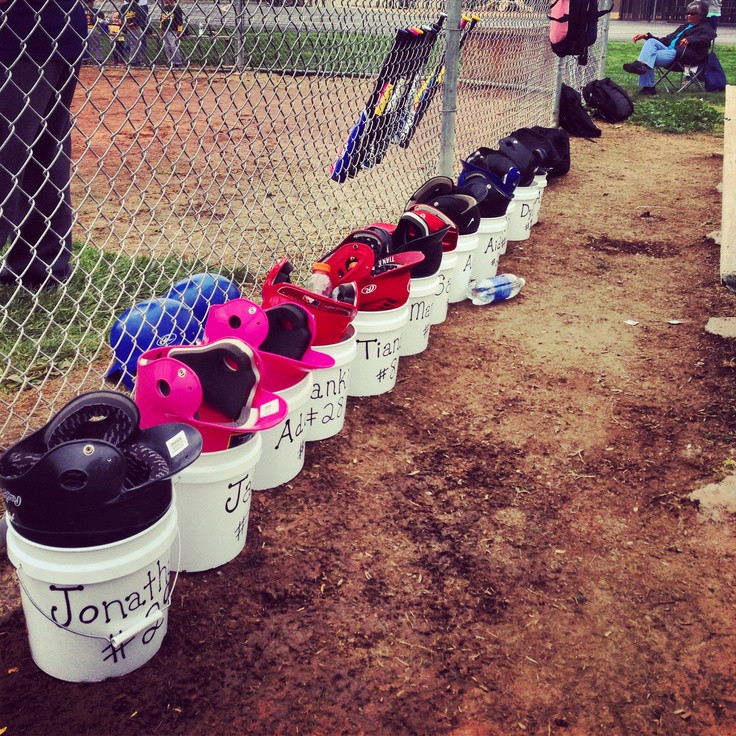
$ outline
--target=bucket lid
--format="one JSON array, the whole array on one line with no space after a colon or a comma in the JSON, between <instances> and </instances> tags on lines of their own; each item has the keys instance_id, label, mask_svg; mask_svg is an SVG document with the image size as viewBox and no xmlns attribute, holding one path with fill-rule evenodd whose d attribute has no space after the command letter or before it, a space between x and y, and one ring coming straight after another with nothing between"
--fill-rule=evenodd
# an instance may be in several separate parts
<instances>
[{"instance_id":1,"label":"bucket lid","mask_svg":"<svg viewBox=\"0 0 736 736\"><path fill-rule=\"evenodd\" d=\"M71 401L43 427L7 450L0 458L0 479L7 509L13 526L20 535L37 543L58 547L85 547L111 543L134 535L155 523L167 512L172 500L171 477L195 461L202 451L202 439L198 431L187 424L170 422L149 430L140 430L138 409L131 399L113 391L96 391L84 394Z\"/></svg>"},{"instance_id":2,"label":"bucket lid","mask_svg":"<svg viewBox=\"0 0 736 736\"><path fill-rule=\"evenodd\" d=\"M228 449L235 435L264 430L274 426L285 418L287 411L285 401L261 386L262 367L259 353L241 339L225 338L195 346L181 346L158 348L144 353L139 362L135 399L141 413L141 426L150 427L172 420L186 423L196 428L202 435L203 451L210 452Z\"/></svg>"}]
</instances>

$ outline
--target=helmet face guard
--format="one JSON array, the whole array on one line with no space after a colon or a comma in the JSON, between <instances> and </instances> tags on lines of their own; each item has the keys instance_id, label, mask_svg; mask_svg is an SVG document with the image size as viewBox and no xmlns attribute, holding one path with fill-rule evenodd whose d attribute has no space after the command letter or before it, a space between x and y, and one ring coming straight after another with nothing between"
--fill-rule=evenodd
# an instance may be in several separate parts
<instances>
[{"instance_id":1,"label":"helmet face guard","mask_svg":"<svg viewBox=\"0 0 736 736\"><path fill-rule=\"evenodd\" d=\"M19 534L35 542L55 547L85 547L111 543L138 533L159 520L167 512L172 500L171 477L196 460L202 449L202 439L198 431L187 424L167 423L150 430L140 430L138 408L128 397L112 391L97 391L84 394L71 401L43 427L9 449L0 458L0 478L10 521Z\"/></svg>"},{"instance_id":2,"label":"helmet face guard","mask_svg":"<svg viewBox=\"0 0 736 736\"><path fill-rule=\"evenodd\" d=\"M110 343L114 356L113 362L105 375L106 380L115 384L121 383L130 391L134 389L138 358L146 351L157 346L180 344L192 344L198 339L201 327L190 307L183 302L166 298L155 298L135 304L116 319L110 333Z\"/></svg>"},{"instance_id":3,"label":"helmet face guard","mask_svg":"<svg viewBox=\"0 0 736 736\"><path fill-rule=\"evenodd\" d=\"M276 353L284 359L295 363L297 368L308 370L333 367L335 361L332 357L311 348L316 330L314 316L299 304L282 304L266 310L249 300L240 298L212 307L204 331L204 343L223 338L233 338L244 342L258 349L261 355L267 352Z\"/></svg>"},{"instance_id":4,"label":"helmet face guard","mask_svg":"<svg viewBox=\"0 0 736 736\"><path fill-rule=\"evenodd\" d=\"M271 428L285 418L288 408L284 399L261 387L262 365L258 352L240 339L220 339L203 345L160 348L144 353L139 362L135 399L140 409L142 427L152 427L171 420L185 422L201 432L204 452L220 451L231 447L235 436Z\"/></svg>"},{"instance_id":5,"label":"helmet face guard","mask_svg":"<svg viewBox=\"0 0 736 736\"><path fill-rule=\"evenodd\" d=\"M311 313L314 319L314 335L313 344L317 346L338 343L346 336L350 325L358 311L356 304L343 302L290 283L290 277L293 267L287 258L282 258L269 272L262 288L262 304L264 309L287 304L297 304Z\"/></svg>"}]
</instances>

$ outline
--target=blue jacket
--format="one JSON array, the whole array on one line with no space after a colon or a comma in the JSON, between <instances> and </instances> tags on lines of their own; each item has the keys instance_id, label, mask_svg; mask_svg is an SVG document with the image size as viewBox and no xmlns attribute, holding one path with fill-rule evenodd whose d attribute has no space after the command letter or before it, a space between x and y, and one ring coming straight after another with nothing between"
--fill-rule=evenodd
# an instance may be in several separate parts
<instances>
[{"instance_id":1,"label":"blue jacket","mask_svg":"<svg viewBox=\"0 0 736 736\"><path fill-rule=\"evenodd\" d=\"M75 62L81 58L87 31L86 17L80 0L11 0L0 4L0 64L8 66L21 56L21 50L25 44L25 55L41 65L53 55L55 47L59 55L71 62ZM37 26L37 16L41 17Z\"/></svg>"}]
</instances>

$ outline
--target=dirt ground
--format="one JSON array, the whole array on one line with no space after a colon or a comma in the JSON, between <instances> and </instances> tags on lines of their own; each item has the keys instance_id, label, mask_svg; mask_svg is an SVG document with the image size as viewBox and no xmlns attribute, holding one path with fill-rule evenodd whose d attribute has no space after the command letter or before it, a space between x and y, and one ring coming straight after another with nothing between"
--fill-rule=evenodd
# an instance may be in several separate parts
<instances>
[{"instance_id":1,"label":"dirt ground","mask_svg":"<svg viewBox=\"0 0 736 736\"><path fill-rule=\"evenodd\" d=\"M8 559L0 560L0 734L92 734L380 736L642 735L649 734L716 736L736 733L736 602L734 594L734 517L730 511L691 499L690 494L725 477L736 465L736 344L705 332L707 318L733 315L736 296L719 285L719 247L707 236L720 225L721 140L707 136L667 136L628 126L602 125L603 137L595 142L573 140L572 170L548 187L530 240L510 244L499 270L524 276L528 283L516 298L493 306L453 305L446 323L433 327L425 353L401 360L397 387L388 395L350 400L345 429L332 439L308 444L304 470L288 485L254 494L246 549L220 570L179 576L163 647L148 664L126 677L95 684L67 684L42 674L31 660L15 573Z\"/></svg>"}]
</instances>

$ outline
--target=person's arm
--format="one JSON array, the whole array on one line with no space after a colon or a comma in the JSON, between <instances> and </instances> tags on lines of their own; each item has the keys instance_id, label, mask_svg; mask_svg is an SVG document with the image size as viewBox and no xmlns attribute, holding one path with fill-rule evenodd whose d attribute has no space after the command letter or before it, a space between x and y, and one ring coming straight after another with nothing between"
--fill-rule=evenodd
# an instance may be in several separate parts
<instances>
[{"instance_id":1,"label":"person's arm","mask_svg":"<svg viewBox=\"0 0 736 736\"><path fill-rule=\"evenodd\" d=\"M714 36L712 28L709 23L701 22L687 33L680 41L678 45L689 50L690 55L694 57L704 56L709 49Z\"/></svg>"}]
</instances>

